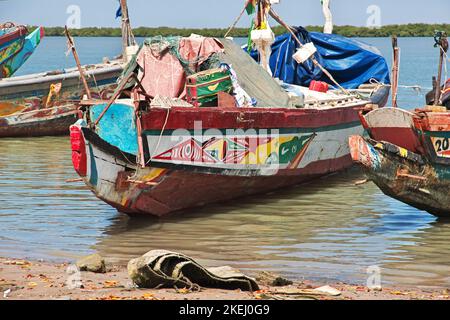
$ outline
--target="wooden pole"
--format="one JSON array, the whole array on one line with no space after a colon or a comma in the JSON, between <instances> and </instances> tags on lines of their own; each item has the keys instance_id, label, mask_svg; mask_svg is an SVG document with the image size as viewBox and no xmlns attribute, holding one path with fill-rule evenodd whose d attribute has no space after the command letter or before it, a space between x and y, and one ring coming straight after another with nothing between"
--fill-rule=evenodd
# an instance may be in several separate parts
<instances>
[{"instance_id":1,"label":"wooden pole","mask_svg":"<svg viewBox=\"0 0 450 320\"><path fill-rule=\"evenodd\" d=\"M398 46L398 40L397 36L392 36L393 57L392 76L392 105L393 109L398 107L397 101L398 95L399 73L399 64L400 50Z\"/></svg>"},{"instance_id":2,"label":"wooden pole","mask_svg":"<svg viewBox=\"0 0 450 320\"><path fill-rule=\"evenodd\" d=\"M439 65L438 76L436 82L435 98L434 103L435 106L438 106L440 103L442 92L441 88L442 76L443 66L445 55L445 54L448 50L448 43L447 36L445 32L441 32L443 33L438 33L439 39L436 45L439 49L440 53Z\"/></svg>"},{"instance_id":3,"label":"wooden pole","mask_svg":"<svg viewBox=\"0 0 450 320\"><path fill-rule=\"evenodd\" d=\"M120 95L122 91L128 82L133 76L135 74L131 73L124 78L122 80L119 84L114 94L109 101L102 112L99 116L94 123L94 126L97 126L100 121L109 109L111 106Z\"/></svg>"},{"instance_id":4,"label":"wooden pole","mask_svg":"<svg viewBox=\"0 0 450 320\"><path fill-rule=\"evenodd\" d=\"M92 97L89 86L87 82L85 77L83 68L82 68L76 48L73 40L67 27L66 25L65 28L65 33L68 40L68 44L69 44L71 50L77 65L78 70L80 74L80 77L83 83L88 99L92 100Z\"/></svg>"},{"instance_id":5,"label":"wooden pole","mask_svg":"<svg viewBox=\"0 0 450 320\"><path fill-rule=\"evenodd\" d=\"M126 59L126 51L127 47L131 46L136 44L134 39L133 36L131 27L127 2L126 0L120 0L120 2L122 13L122 31L123 53L123 58Z\"/></svg>"},{"instance_id":6,"label":"wooden pole","mask_svg":"<svg viewBox=\"0 0 450 320\"><path fill-rule=\"evenodd\" d=\"M246 10L247 4L248 6L249 1L247 0L244 7L239 15L230 27L226 33L224 37L225 38L227 38L232 31L236 26L237 24L240 20L244 14Z\"/></svg>"},{"instance_id":7,"label":"wooden pole","mask_svg":"<svg viewBox=\"0 0 450 320\"><path fill-rule=\"evenodd\" d=\"M137 131L137 139L139 152L138 156L138 160L142 168L145 168L145 157L143 144L142 129L142 125L141 118L139 112L139 106L140 102L139 95L137 89L133 89L133 97L135 108L136 125Z\"/></svg>"},{"instance_id":8,"label":"wooden pole","mask_svg":"<svg viewBox=\"0 0 450 320\"><path fill-rule=\"evenodd\" d=\"M125 49L129 46L128 27L128 10L126 0L120 0L121 9L122 13L122 37L123 49L123 53L125 53Z\"/></svg>"}]
</instances>

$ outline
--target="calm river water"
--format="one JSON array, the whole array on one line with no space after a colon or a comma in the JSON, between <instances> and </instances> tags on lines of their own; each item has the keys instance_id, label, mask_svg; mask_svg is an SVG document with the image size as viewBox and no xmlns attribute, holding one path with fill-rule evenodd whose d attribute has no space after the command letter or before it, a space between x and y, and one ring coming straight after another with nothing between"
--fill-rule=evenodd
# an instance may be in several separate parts
<instances>
[{"instance_id":1,"label":"calm river water","mask_svg":"<svg viewBox=\"0 0 450 320\"><path fill-rule=\"evenodd\" d=\"M64 181L76 177L71 165L70 145L67 137L56 138L10 139L0 140L0 255L22 258L43 258L57 261L75 259L80 256L97 251L116 262L126 262L131 258L153 249L167 249L185 253L208 265L231 265L253 273L259 270L271 270L295 279L340 280L365 285L367 276L366 269L374 265L382 267L382 283L427 286L450 287L450 224L384 196L373 184L354 186L353 182L363 177L355 170L323 179L310 184L266 195L244 199L225 205L212 206L161 220L149 218L128 218L97 199L80 183L70 184ZM432 47L433 39L399 39L402 47L402 84L430 87L430 79L437 69L436 59L438 52ZM20 72L26 73L73 66L72 59L64 56L65 42L63 38L46 38L37 52ZM83 63L95 63L105 56L120 52L120 40L112 38L86 39L76 39ZM424 97L404 88L401 92L400 105L411 108L423 105ZM390 57L390 39L363 39L379 48L386 57Z\"/></svg>"}]
</instances>

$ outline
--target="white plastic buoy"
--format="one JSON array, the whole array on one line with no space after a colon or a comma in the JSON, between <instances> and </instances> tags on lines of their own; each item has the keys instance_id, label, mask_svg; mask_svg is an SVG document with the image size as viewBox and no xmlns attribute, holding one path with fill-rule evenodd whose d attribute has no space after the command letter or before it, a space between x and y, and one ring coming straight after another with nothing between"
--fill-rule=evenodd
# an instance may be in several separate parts
<instances>
[{"instance_id":1,"label":"white plastic buoy","mask_svg":"<svg viewBox=\"0 0 450 320\"><path fill-rule=\"evenodd\" d=\"M271 51L271 46L275 40L275 35L268 25L267 29L255 30L251 31L251 40L255 45L260 55L261 59L261 65L272 77L272 72L269 63L272 50Z\"/></svg>"},{"instance_id":2,"label":"white plastic buoy","mask_svg":"<svg viewBox=\"0 0 450 320\"><path fill-rule=\"evenodd\" d=\"M317 48L315 47L313 43L306 43L303 47L299 48L295 54L294 53L293 57L297 63L301 64L308 60L309 59L317 52Z\"/></svg>"}]
</instances>

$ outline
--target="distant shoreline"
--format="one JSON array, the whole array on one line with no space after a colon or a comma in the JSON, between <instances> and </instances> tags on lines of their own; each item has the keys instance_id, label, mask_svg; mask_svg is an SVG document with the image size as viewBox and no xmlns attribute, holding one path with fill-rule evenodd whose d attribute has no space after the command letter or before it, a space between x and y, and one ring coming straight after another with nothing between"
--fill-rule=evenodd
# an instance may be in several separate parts
<instances>
[{"instance_id":1,"label":"distant shoreline","mask_svg":"<svg viewBox=\"0 0 450 320\"><path fill-rule=\"evenodd\" d=\"M405 25L387 25L374 30L366 27L344 26L335 26L334 33L347 37L389 37L393 35L400 37L433 37L435 30L446 31L450 35L450 24L409 24ZM228 29L214 28L207 28L203 29L193 28L182 28L160 27L155 28L143 27L133 28L133 32L136 37L150 37L159 35L166 36L176 35L183 36L188 36L193 33L211 37L223 37ZM121 28L106 28L88 27L90 28L72 29L71 34L78 37L121 37ZM64 27L45 27L45 32L47 37L58 36L64 36ZM248 37L249 30L245 28L237 28L229 35L233 37ZM307 26L306 29L311 32L322 32L323 26ZM277 26L272 29L278 35L287 32L283 27Z\"/></svg>"}]
</instances>

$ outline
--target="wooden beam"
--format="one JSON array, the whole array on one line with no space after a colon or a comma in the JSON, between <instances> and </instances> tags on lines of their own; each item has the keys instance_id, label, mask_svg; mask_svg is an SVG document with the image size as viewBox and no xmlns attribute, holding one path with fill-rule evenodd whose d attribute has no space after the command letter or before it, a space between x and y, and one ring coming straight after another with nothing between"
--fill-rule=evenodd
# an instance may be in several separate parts
<instances>
[{"instance_id":1,"label":"wooden beam","mask_svg":"<svg viewBox=\"0 0 450 320\"><path fill-rule=\"evenodd\" d=\"M80 74L80 77L83 83L88 99L92 99L92 96L87 81L85 77L84 71L81 65L77 51L73 40L67 27L66 25L65 27L65 33L68 40L68 44L69 44L71 50L77 65L78 70Z\"/></svg>"}]
</instances>

